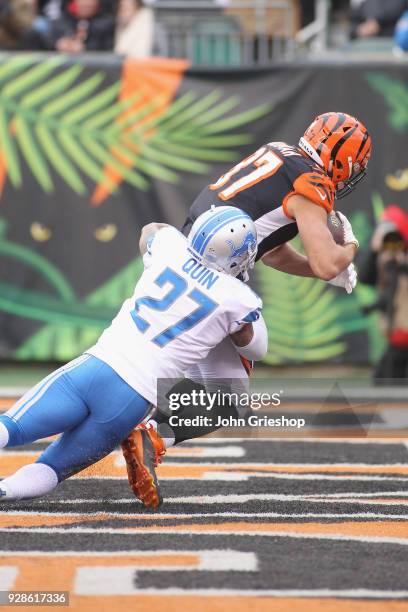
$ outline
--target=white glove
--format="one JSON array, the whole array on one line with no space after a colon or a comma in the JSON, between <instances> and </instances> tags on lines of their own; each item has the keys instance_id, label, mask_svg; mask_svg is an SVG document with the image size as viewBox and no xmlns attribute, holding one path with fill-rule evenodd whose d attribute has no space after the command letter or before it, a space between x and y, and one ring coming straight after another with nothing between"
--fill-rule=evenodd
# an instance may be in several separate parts
<instances>
[{"instance_id":1,"label":"white glove","mask_svg":"<svg viewBox=\"0 0 408 612\"><path fill-rule=\"evenodd\" d=\"M344 288L348 294L351 294L353 290L357 284L357 273L355 267L352 262L347 268L335 277L327 282L331 285Z\"/></svg>"},{"instance_id":2,"label":"white glove","mask_svg":"<svg viewBox=\"0 0 408 612\"><path fill-rule=\"evenodd\" d=\"M355 244L358 249L359 243L353 232L351 224L345 215L339 211L336 212L341 221L343 227L344 235L344 244L351 244L349 243Z\"/></svg>"}]
</instances>

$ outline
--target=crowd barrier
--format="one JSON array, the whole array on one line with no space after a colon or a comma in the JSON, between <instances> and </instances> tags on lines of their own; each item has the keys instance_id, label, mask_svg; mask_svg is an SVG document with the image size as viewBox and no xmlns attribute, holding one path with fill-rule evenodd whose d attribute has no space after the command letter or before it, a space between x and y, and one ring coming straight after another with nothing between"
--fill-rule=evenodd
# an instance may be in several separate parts
<instances>
[{"instance_id":1,"label":"crowd barrier","mask_svg":"<svg viewBox=\"0 0 408 612\"><path fill-rule=\"evenodd\" d=\"M137 247L140 227L154 220L181 226L192 201L203 187L265 142L279 140L294 144L315 115L328 110L343 110L360 118L372 132L374 148L367 179L339 206L351 219L364 249L383 206L393 202L406 208L408 177L406 142L408 126L408 66L405 62L381 63L290 63L257 70L232 69L220 70L190 69L186 61L156 58L144 61L125 61L109 56L84 56L73 59L53 55L20 54L0 56L0 358L10 360L66 360L85 350L108 324L123 300L130 295L142 266ZM333 361L343 363L375 361L382 346L376 315L365 316L362 309L375 300L375 291L360 284L351 296L320 281L281 274L258 263L251 281L264 300L264 315L269 328L269 352L265 362L275 364Z\"/></svg>"}]
</instances>

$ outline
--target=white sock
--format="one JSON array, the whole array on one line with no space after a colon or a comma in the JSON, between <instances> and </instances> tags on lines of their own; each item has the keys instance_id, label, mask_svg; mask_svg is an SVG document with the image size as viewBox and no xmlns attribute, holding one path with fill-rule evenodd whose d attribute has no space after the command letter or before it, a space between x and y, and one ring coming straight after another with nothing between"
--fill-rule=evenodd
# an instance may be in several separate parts
<instances>
[{"instance_id":1,"label":"white sock","mask_svg":"<svg viewBox=\"0 0 408 612\"><path fill-rule=\"evenodd\" d=\"M173 438L163 438L164 444L166 448L167 449L171 447L175 444L175 439Z\"/></svg>"},{"instance_id":2,"label":"white sock","mask_svg":"<svg viewBox=\"0 0 408 612\"><path fill-rule=\"evenodd\" d=\"M156 422L153 418L149 418L144 424L147 428L153 428L161 437L165 445L166 449L174 445L175 441L174 435L173 437L167 437L172 434L171 428L165 424L158 425L157 420Z\"/></svg>"},{"instance_id":3,"label":"white sock","mask_svg":"<svg viewBox=\"0 0 408 612\"><path fill-rule=\"evenodd\" d=\"M9 439L9 433L7 429L3 423L0 423L0 449L1 449L7 446Z\"/></svg>"},{"instance_id":4,"label":"white sock","mask_svg":"<svg viewBox=\"0 0 408 612\"><path fill-rule=\"evenodd\" d=\"M158 430L157 428L158 433L162 438L164 442L166 449L167 449L173 446L175 442L175 438L174 433L171 427L166 423L160 423L162 424L158 425Z\"/></svg>"},{"instance_id":5,"label":"white sock","mask_svg":"<svg viewBox=\"0 0 408 612\"><path fill-rule=\"evenodd\" d=\"M11 476L6 478L0 482L0 488L3 492L3 496L0 495L0 500L16 500L33 498L42 496L54 490L58 483L58 477L54 470L46 464L38 463L34 463L21 468Z\"/></svg>"},{"instance_id":6,"label":"white sock","mask_svg":"<svg viewBox=\"0 0 408 612\"><path fill-rule=\"evenodd\" d=\"M158 428L158 424L157 421L152 418L149 418L141 423L147 428L145 429L148 429L153 428L156 432Z\"/></svg>"}]
</instances>

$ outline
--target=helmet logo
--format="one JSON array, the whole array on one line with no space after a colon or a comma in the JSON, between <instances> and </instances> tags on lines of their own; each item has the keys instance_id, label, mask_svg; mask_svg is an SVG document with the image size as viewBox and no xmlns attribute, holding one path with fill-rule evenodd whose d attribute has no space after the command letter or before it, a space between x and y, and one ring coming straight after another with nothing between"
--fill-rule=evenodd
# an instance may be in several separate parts
<instances>
[{"instance_id":1,"label":"helmet logo","mask_svg":"<svg viewBox=\"0 0 408 612\"><path fill-rule=\"evenodd\" d=\"M232 240L227 240L227 244L231 247L231 258L239 257L247 253L247 252L251 253L255 249L257 244L255 236L252 232L248 232L240 246L236 247Z\"/></svg>"}]
</instances>

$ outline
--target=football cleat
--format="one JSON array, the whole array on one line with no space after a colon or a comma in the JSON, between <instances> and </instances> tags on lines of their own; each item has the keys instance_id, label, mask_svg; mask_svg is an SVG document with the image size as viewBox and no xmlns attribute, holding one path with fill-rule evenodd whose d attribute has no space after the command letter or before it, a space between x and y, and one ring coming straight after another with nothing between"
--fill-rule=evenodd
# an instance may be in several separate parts
<instances>
[{"instance_id":1,"label":"football cleat","mask_svg":"<svg viewBox=\"0 0 408 612\"><path fill-rule=\"evenodd\" d=\"M122 442L121 447L126 462L128 478L131 489L137 498L141 500L145 507L152 508L158 508L161 504L163 500L160 493L160 489L155 470L164 455L166 451L165 445L163 440L153 427L149 428L142 424L133 430L129 436Z\"/></svg>"},{"instance_id":2,"label":"football cleat","mask_svg":"<svg viewBox=\"0 0 408 612\"><path fill-rule=\"evenodd\" d=\"M241 362L248 376L251 376L254 367L254 363L253 361L246 358L241 355L239 355Z\"/></svg>"}]
</instances>

